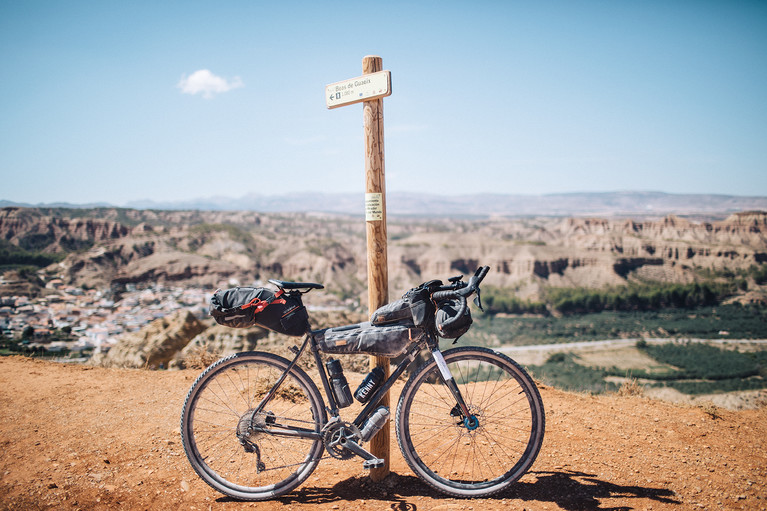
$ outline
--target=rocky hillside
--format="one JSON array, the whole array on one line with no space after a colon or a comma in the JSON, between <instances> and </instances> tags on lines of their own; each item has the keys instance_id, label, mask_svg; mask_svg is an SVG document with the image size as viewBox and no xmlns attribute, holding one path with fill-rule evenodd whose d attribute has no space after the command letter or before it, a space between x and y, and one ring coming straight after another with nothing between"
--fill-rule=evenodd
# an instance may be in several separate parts
<instances>
[{"instance_id":1,"label":"rocky hillside","mask_svg":"<svg viewBox=\"0 0 767 511\"><path fill-rule=\"evenodd\" d=\"M365 300L366 271L364 222L358 217L323 214L262 214L254 212L196 211L163 211L108 209L80 210L5 208L0 209L0 238L27 250L67 254L63 261L48 268L46 278L61 277L67 284L101 286L151 282L193 282L217 287L233 279L245 283L272 278L320 281L336 297ZM402 219L389 218L389 262L390 286L394 295L423 280L470 272L483 263L492 267L487 284L515 288L520 296L535 296L544 285L601 287L639 279L672 282L693 282L701 269L740 269L767 261L767 212L742 212L720 221L697 222L674 216L650 220L579 218Z\"/></svg>"},{"instance_id":2,"label":"rocky hillside","mask_svg":"<svg viewBox=\"0 0 767 511\"><path fill-rule=\"evenodd\" d=\"M200 322L191 312L184 310L167 317L156 320L137 332L124 334L118 343L106 353L100 352L95 354L90 361L93 365L101 365L106 367L161 368L167 368L176 357L178 353L188 345L191 339L206 330L207 326Z\"/></svg>"},{"instance_id":3,"label":"rocky hillside","mask_svg":"<svg viewBox=\"0 0 767 511\"><path fill-rule=\"evenodd\" d=\"M300 343L302 339L278 334L257 326L245 329L236 329L218 325L209 319L201 321L188 311L182 310L170 316L155 320L138 331L121 335L116 345L106 352L98 352L88 361L90 365L119 368L142 368L153 369L170 368L181 369L190 367L203 368L219 358L238 352L253 350L266 350L290 358L294 356L290 351L290 347ZM318 329L333 326L356 323L367 320L366 315L346 310L321 311L316 309L311 316L313 327ZM368 364L368 355L346 356L345 367L366 372ZM313 357L307 356L302 358L302 368L313 367Z\"/></svg>"}]
</instances>

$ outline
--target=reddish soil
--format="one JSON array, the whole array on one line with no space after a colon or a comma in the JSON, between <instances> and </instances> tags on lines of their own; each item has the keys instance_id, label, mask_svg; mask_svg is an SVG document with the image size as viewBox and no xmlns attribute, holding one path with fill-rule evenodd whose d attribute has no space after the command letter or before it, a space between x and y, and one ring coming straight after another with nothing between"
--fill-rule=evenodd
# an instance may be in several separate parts
<instances>
[{"instance_id":1,"label":"reddish soil","mask_svg":"<svg viewBox=\"0 0 767 511\"><path fill-rule=\"evenodd\" d=\"M541 390L547 412L546 438L541 452L531 471L510 489L492 498L471 500L447 498L427 487L411 473L392 438L392 474L381 483L372 483L359 460L323 460L315 472L299 490L278 500L256 503L237 502L214 491L195 475L184 454L179 435L179 416L186 393L198 371L156 371L107 369L52 363L13 357L0 360L0 509L151 509L220 510L254 508L262 510L322 509L467 510L524 509L538 510L641 509L767 509L767 409L732 411L669 404L640 397L594 396L567 393L543 386Z\"/></svg>"}]
</instances>

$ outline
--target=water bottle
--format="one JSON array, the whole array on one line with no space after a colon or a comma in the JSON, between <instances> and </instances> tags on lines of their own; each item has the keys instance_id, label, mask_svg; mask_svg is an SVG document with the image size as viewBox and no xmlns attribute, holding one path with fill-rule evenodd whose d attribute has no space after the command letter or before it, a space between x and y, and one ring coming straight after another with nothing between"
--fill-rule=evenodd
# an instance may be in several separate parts
<instances>
[{"instance_id":1,"label":"water bottle","mask_svg":"<svg viewBox=\"0 0 767 511\"><path fill-rule=\"evenodd\" d=\"M385 375L384 370L380 367L375 367L365 378L355 392L354 397L361 403L367 403L383 381Z\"/></svg>"},{"instance_id":2,"label":"water bottle","mask_svg":"<svg viewBox=\"0 0 767 511\"><path fill-rule=\"evenodd\" d=\"M339 408L344 408L350 406L353 402L352 395L347 381L343 373L343 370L340 362L336 359L331 359L326 362L326 366L330 377L330 381L332 390Z\"/></svg>"},{"instance_id":3,"label":"water bottle","mask_svg":"<svg viewBox=\"0 0 767 511\"><path fill-rule=\"evenodd\" d=\"M369 441L387 422L390 415L389 408L385 406L379 406L366 422L360 432L363 441Z\"/></svg>"}]
</instances>

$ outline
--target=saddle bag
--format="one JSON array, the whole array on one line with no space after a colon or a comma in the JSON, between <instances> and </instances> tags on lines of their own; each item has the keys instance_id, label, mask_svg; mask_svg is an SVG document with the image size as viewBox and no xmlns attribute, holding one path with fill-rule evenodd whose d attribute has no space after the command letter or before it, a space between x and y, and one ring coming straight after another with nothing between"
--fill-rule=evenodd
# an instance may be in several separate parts
<instances>
[{"instance_id":1,"label":"saddle bag","mask_svg":"<svg viewBox=\"0 0 767 511\"><path fill-rule=\"evenodd\" d=\"M307 311L299 299L283 293L276 293L268 288L238 287L223 291L218 289L211 299L210 313L218 324L235 328L247 328L257 325L284 335L295 336L302 336L307 332L309 327Z\"/></svg>"},{"instance_id":2,"label":"saddle bag","mask_svg":"<svg viewBox=\"0 0 767 511\"><path fill-rule=\"evenodd\" d=\"M424 334L423 330L414 326L411 321L379 326L372 325L368 322L332 328L314 332L320 348L323 352L337 354L357 354L362 353L390 358L400 355L413 343L421 339Z\"/></svg>"}]
</instances>

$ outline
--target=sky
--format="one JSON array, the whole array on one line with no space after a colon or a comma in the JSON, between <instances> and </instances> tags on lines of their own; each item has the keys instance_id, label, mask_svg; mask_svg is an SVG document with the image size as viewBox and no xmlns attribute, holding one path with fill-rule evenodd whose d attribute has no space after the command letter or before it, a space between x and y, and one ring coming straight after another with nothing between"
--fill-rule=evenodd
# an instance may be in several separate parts
<instances>
[{"instance_id":1,"label":"sky","mask_svg":"<svg viewBox=\"0 0 767 511\"><path fill-rule=\"evenodd\" d=\"M392 95L383 100L386 190L450 195L484 193L532 195L569 192L650 191L767 196L767 1L466 1L415 2L165 1L0 1L0 199L36 204L53 202L126 204L134 200L175 201L254 194L280 195L298 192L363 193L365 184L362 104L326 109L325 85L361 75L364 55L379 55L392 76Z\"/></svg>"}]
</instances>

